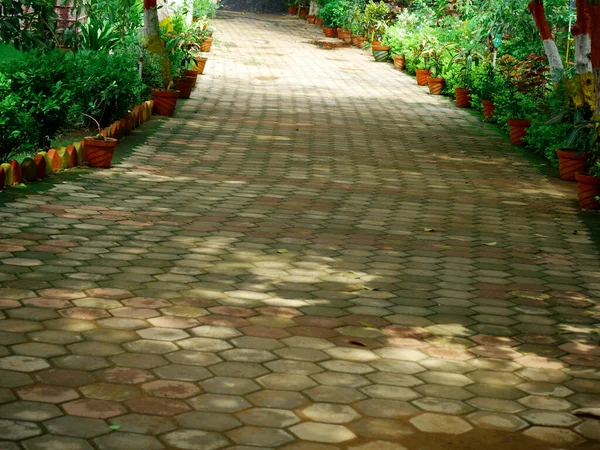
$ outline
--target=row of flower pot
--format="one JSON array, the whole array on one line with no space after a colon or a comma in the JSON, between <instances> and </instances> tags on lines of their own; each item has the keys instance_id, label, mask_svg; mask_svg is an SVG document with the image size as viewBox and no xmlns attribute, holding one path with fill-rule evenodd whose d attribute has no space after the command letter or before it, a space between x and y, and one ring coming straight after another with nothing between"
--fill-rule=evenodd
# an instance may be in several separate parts
<instances>
[{"instance_id":1,"label":"row of flower pot","mask_svg":"<svg viewBox=\"0 0 600 450\"><path fill-rule=\"evenodd\" d=\"M149 100L135 107L123 118L102 130L99 136L90 136L68 146L37 153L34 157L26 158L20 163L16 159L0 165L0 189L25 182L34 182L54 173L70 168L80 166L86 163L89 167L100 168L109 168L111 163L114 152L119 139L129 134L142 123L151 117L154 101Z\"/></svg>"},{"instance_id":2,"label":"row of flower pot","mask_svg":"<svg viewBox=\"0 0 600 450\"><path fill-rule=\"evenodd\" d=\"M156 89L152 90L153 99L136 106L123 118L109 126L100 130L98 135L86 137L81 141L72 144L68 146L37 153L33 158L25 158L20 164L16 159L0 165L0 189L25 182L33 182L44 178L52 173L86 164L90 167L97 168L110 168L113 156L119 139L129 134L136 128L151 117L154 111L157 115L173 116L178 98L189 98L197 82L197 76L203 73L208 58L203 56L197 56L195 69L186 71L185 76L175 81L176 90L168 90ZM210 52L210 45L205 49Z\"/></svg>"},{"instance_id":3,"label":"row of flower pot","mask_svg":"<svg viewBox=\"0 0 600 450\"><path fill-rule=\"evenodd\" d=\"M586 163L588 155L581 155L572 149L558 149L557 153L559 161L560 178L564 180L576 180L580 207L588 209L600 209L600 203L597 199L600 195L600 178L586 174ZM308 16L308 22L320 25L327 37L337 37L346 43L350 43L356 47L363 49L366 38L362 36L352 35L350 31L339 28L335 29L324 27L321 21L313 16ZM511 144L518 146L525 146L524 138L531 124L531 120L519 119L507 119ZM430 70L416 69L416 81L419 86L428 86L431 95L440 95L445 85L445 79L438 77L431 77ZM390 46L384 46L379 42L372 42L371 47L375 60L381 62L389 60ZM465 88L455 88L456 100L456 105L461 108L471 108L471 98L469 90ZM489 122L493 119L495 110L493 100L482 100L484 120ZM394 67L398 70L404 70L406 62L404 55L393 55Z\"/></svg>"},{"instance_id":4,"label":"row of flower pot","mask_svg":"<svg viewBox=\"0 0 600 450\"><path fill-rule=\"evenodd\" d=\"M600 203L597 198L600 197L600 178L586 174L586 165L589 154L582 154L572 149L559 149L556 151L559 162L559 175L562 180L577 181L578 200L581 207L587 209L600 209ZM531 120L521 119L506 119L509 127L509 136L512 144L521 147L525 145L524 139L531 124ZM440 95L444 85L444 78L431 78L429 70L416 69L417 84L423 86L428 85L431 95ZM463 108L471 108L470 91L464 88L455 88L457 106ZM491 121L494 115L494 105L492 100L482 100L483 112L485 121ZM394 56L394 67L400 70L404 70L404 64L401 58Z\"/></svg>"}]
</instances>

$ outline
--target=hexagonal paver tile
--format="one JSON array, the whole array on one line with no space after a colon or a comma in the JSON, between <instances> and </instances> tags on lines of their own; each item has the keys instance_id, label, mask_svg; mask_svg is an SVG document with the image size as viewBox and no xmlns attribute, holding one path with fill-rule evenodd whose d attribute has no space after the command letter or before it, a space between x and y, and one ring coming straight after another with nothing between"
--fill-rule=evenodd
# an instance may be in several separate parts
<instances>
[{"instance_id":1,"label":"hexagonal paver tile","mask_svg":"<svg viewBox=\"0 0 600 450\"><path fill-rule=\"evenodd\" d=\"M17 441L42 434L42 429L35 424L30 422L0 419L0 431L2 438L13 441Z\"/></svg>"},{"instance_id":2,"label":"hexagonal paver tile","mask_svg":"<svg viewBox=\"0 0 600 450\"><path fill-rule=\"evenodd\" d=\"M61 403L73 400L79 397L76 391L70 388L57 386L34 385L21 388L17 390L17 393L23 400L52 403Z\"/></svg>"},{"instance_id":3,"label":"hexagonal paver tile","mask_svg":"<svg viewBox=\"0 0 600 450\"><path fill-rule=\"evenodd\" d=\"M111 425L117 425L120 431L150 435L158 435L175 429L177 427L170 418L153 415L137 414L128 414L126 415L117 417L110 419Z\"/></svg>"},{"instance_id":4,"label":"hexagonal paver tile","mask_svg":"<svg viewBox=\"0 0 600 450\"><path fill-rule=\"evenodd\" d=\"M433 433L458 434L466 433L474 428L464 420L458 417L444 415L431 413L426 413L410 419L410 423L415 426L419 430L424 432Z\"/></svg>"},{"instance_id":5,"label":"hexagonal paver tile","mask_svg":"<svg viewBox=\"0 0 600 450\"><path fill-rule=\"evenodd\" d=\"M30 439L23 442L23 445L26 450L45 450L50 448L80 450L93 450L93 447L85 440L76 438L63 436L46 435Z\"/></svg>"},{"instance_id":6,"label":"hexagonal paver tile","mask_svg":"<svg viewBox=\"0 0 600 450\"><path fill-rule=\"evenodd\" d=\"M366 362L375 360L379 358L378 355L369 350L362 349L358 348L342 347L336 347L323 350L333 358L342 360L362 362Z\"/></svg>"},{"instance_id":7,"label":"hexagonal paver tile","mask_svg":"<svg viewBox=\"0 0 600 450\"><path fill-rule=\"evenodd\" d=\"M185 365L171 364L153 369L153 373L159 378L164 379L169 379L196 382L211 377L212 375L208 370L202 367Z\"/></svg>"},{"instance_id":8,"label":"hexagonal paver tile","mask_svg":"<svg viewBox=\"0 0 600 450\"><path fill-rule=\"evenodd\" d=\"M483 411L479 411L469 415L468 418L470 422L479 427L484 428L514 432L527 427L528 423L515 415L502 413Z\"/></svg>"},{"instance_id":9,"label":"hexagonal paver tile","mask_svg":"<svg viewBox=\"0 0 600 450\"><path fill-rule=\"evenodd\" d=\"M152 380L155 378L150 372L140 369L120 367L114 367L98 372L99 378L109 383L134 384L138 384Z\"/></svg>"},{"instance_id":10,"label":"hexagonal paver tile","mask_svg":"<svg viewBox=\"0 0 600 450\"><path fill-rule=\"evenodd\" d=\"M20 420L25 421L38 422L50 419L62 415L62 413L58 407L52 404L46 403L23 401L18 401L6 404L0 406L0 417L4 419Z\"/></svg>"},{"instance_id":11,"label":"hexagonal paver tile","mask_svg":"<svg viewBox=\"0 0 600 450\"><path fill-rule=\"evenodd\" d=\"M221 413L210 411L211 412L199 411L192 411L176 416L175 419L180 426L180 427L188 429L197 429L207 431L214 431L221 432L242 426L242 423L231 414Z\"/></svg>"},{"instance_id":12,"label":"hexagonal paver tile","mask_svg":"<svg viewBox=\"0 0 600 450\"><path fill-rule=\"evenodd\" d=\"M44 422L44 425L50 433L88 439L96 437L101 435L110 433L112 431L108 426L104 420L92 418L71 416L63 416Z\"/></svg>"},{"instance_id":13,"label":"hexagonal paver tile","mask_svg":"<svg viewBox=\"0 0 600 450\"><path fill-rule=\"evenodd\" d=\"M144 414L167 416L170 416L183 413L191 409L187 404L180 400L166 398L144 397L127 401L126 403L130 410L137 413Z\"/></svg>"},{"instance_id":14,"label":"hexagonal paver tile","mask_svg":"<svg viewBox=\"0 0 600 450\"><path fill-rule=\"evenodd\" d=\"M252 426L245 426L228 432L227 435L232 441L238 444L252 446L268 446L272 448L278 448L284 444L293 440L294 438L287 432L283 430L270 428L264 428Z\"/></svg>"},{"instance_id":15,"label":"hexagonal paver tile","mask_svg":"<svg viewBox=\"0 0 600 450\"><path fill-rule=\"evenodd\" d=\"M397 420L380 418L365 417L348 425L359 437L364 438L389 440L396 441L401 440L405 436L415 433L415 430L411 426L401 423Z\"/></svg>"},{"instance_id":16,"label":"hexagonal paver tile","mask_svg":"<svg viewBox=\"0 0 600 450\"><path fill-rule=\"evenodd\" d=\"M246 397L250 402L257 406L280 409L293 409L305 404L310 400L298 392L288 391L266 390L262 390L251 394Z\"/></svg>"},{"instance_id":17,"label":"hexagonal paver tile","mask_svg":"<svg viewBox=\"0 0 600 450\"><path fill-rule=\"evenodd\" d=\"M142 396L142 393L132 385L98 382L100 383L94 383L81 387L80 390L85 397L103 400L108 400L120 402L128 400Z\"/></svg>"},{"instance_id":18,"label":"hexagonal paver tile","mask_svg":"<svg viewBox=\"0 0 600 450\"><path fill-rule=\"evenodd\" d=\"M244 378L222 377L214 377L199 383L204 391L210 393L237 395L244 395L261 389L254 381Z\"/></svg>"},{"instance_id":19,"label":"hexagonal paver tile","mask_svg":"<svg viewBox=\"0 0 600 450\"><path fill-rule=\"evenodd\" d=\"M124 414L126 411L124 407L117 402L104 400L92 399L82 399L61 405L67 413L71 415L85 417L104 419Z\"/></svg>"},{"instance_id":20,"label":"hexagonal paver tile","mask_svg":"<svg viewBox=\"0 0 600 450\"><path fill-rule=\"evenodd\" d=\"M338 424L349 422L359 417L359 414L349 406L329 403L314 403L301 411L303 415L314 421L319 422Z\"/></svg>"},{"instance_id":21,"label":"hexagonal paver tile","mask_svg":"<svg viewBox=\"0 0 600 450\"><path fill-rule=\"evenodd\" d=\"M579 423L581 419L571 414L565 412L534 410L528 410L520 414L522 418L535 425L555 427L568 427Z\"/></svg>"},{"instance_id":22,"label":"hexagonal paver tile","mask_svg":"<svg viewBox=\"0 0 600 450\"><path fill-rule=\"evenodd\" d=\"M548 443L554 446L576 446L586 441L582 437L570 430L561 428L534 426L524 431L523 434Z\"/></svg>"},{"instance_id":23,"label":"hexagonal paver tile","mask_svg":"<svg viewBox=\"0 0 600 450\"><path fill-rule=\"evenodd\" d=\"M15 355L13 356L7 356L0 358L0 369L22 372L33 372L48 368L51 366L44 359L28 356Z\"/></svg>"},{"instance_id":24,"label":"hexagonal paver tile","mask_svg":"<svg viewBox=\"0 0 600 450\"><path fill-rule=\"evenodd\" d=\"M196 410L232 413L251 407L251 405L244 398L230 395L209 394L205 394L188 400L188 403Z\"/></svg>"},{"instance_id":25,"label":"hexagonal paver tile","mask_svg":"<svg viewBox=\"0 0 600 450\"><path fill-rule=\"evenodd\" d=\"M176 449L187 450L195 450L200 448L208 450L214 450L222 448L229 445L229 441L219 434L218 433L195 430L181 429L166 434L162 437L164 442L169 446Z\"/></svg>"},{"instance_id":26,"label":"hexagonal paver tile","mask_svg":"<svg viewBox=\"0 0 600 450\"><path fill-rule=\"evenodd\" d=\"M400 444L392 442L379 440L377 441L372 441L370 442L348 447L348 450L409 450Z\"/></svg>"},{"instance_id":27,"label":"hexagonal paver tile","mask_svg":"<svg viewBox=\"0 0 600 450\"><path fill-rule=\"evenodd\" d=\"M97 447L101 450L112 450L118 448L136 450L160 450L165 448L158 439L152 436L146 436L137 434L118 431L95 439L94 441Z\"/></svg>"},{"instance_id":28,"label":"hexagonal paver tile","mask_svg":"<svg viewBox=\"0 0 600 450\"><path fill-rule=\"evenodd\" d=\"M141 385L141 389L151 396L171 398L187 398L198 394L201 390L194 384L189 382L168 380L156 380Z\"/></svg>"},{"instance_id":29,"label":"hexagonal paver tile","mask_svg":"<svg viewBox=\"0 0 600 450\"><path fill-rule=\"evenodd\" d=\"M257 379L258 382L267 389L300 391L317 385L315 382L307 376L303 375L279 373L273 373Z\"/></svg>"},{"instance_id":30,"label":"hexagonal paver tile","mask_svg":"<svg viewBox=\"0 0 600 450\"><path fill-rule=\"evenodd\" d=\"M317 386L303 392L315 402L334 403L344 403L349 404L366 397L356 389L346 387L328 386Z\"/></svg>"},{"instance_id":31,"label":"hexagonal paver tile","mask_svg":"<svg viewBox=\"0 0 600 450\"><path fill-rule=\"evenodd\" d=\"M282 409L262 408L253 408L237 413L237 418L246 424L263 427L285 428L298 422L301 420L294 414L290 411Z\"/></svg>"},{"instance_id":32,"label":"hexagonal paver tile","mask_svg":"<svg viewBox=\"0 0 600 450\"><path fill-rule=\"evenodd\" d=\"M294 426L289 430L301 439L312 441L328 443L341 443L355 438L357 436L354 433L344 426L319 423L306 422Z\"/></svg>"}]
</instances>

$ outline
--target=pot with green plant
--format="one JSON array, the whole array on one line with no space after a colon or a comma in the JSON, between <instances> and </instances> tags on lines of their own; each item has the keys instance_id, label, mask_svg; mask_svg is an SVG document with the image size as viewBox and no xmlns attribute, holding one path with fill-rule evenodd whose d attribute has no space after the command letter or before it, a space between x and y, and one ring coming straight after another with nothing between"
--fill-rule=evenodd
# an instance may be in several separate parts
<instances>
[{"instance_id":1,"label":"pot with green plant","mask_svg":"<svg viewBox=\"0 0 600 450\"><path fill-rule=\"evenodd\" d=\"M448 66L452 59L450 52L455 48L455 44L447 44L443 45L431 45L424 53L425 57L429 58L430 68L430 74L427 79L430 95L440 95L445 85L445 79L441 76L447 66Z\"/></svg>"},{"instance_id":2,"label":"pot with green plant","mask_svg":"<svg viewBox=\"0 0 600 450\"><path fill-rule=\"evenodd\" d=\"M298 12L298 0L286 0L285 2L288 7L288 14L292 15L296 15Z\"/></svg>"},{"instance_id":3,"label":"pot with green plant","mask_svg":"<svg viewBox=\"0 0 600 450\"><path fill-rule=\"evenodd\" d=\"M97 127L98 133L94 136L88 136L84 138L84 149L88 165L95 168L110 168L112 160L118 140L114 138L103 136L100 124L95 118L87 114L83 114L94 121Z\"/></svg>"},{"instance_id":4,"label":"pot with green plant","mask_svg":"<svg viewBox=\"0 0 600 450\"><path fill-rule=\"evenodd\" d=\"M493 97L499 77L496 73L492 60L488 58L473 66L470 77L471 81L471 86L474 93L481 101L485 121L490 122L494 120L495 107Z\"/></svg>"},{"instance_id":5,"label":"pot with green plant","mask_svg":"<svg viewBox=\"0 0 600 450\"><path fill-rule=\"evenodd\" d=\"M456 103L457 107L462 108L471 108L471 93L470 89L472 85L472 76L474 61L478 60L481 56L472 46L467 47L457 48L457 54L453 61L453 71L457 76L457 82L459 86L455 87Z\"/></svg>"},{"instance_id":6,"label":"pot with green plant","mask_svg":"<svg viewBox=\"0 0 600 450\"><path fill-rule=\"evenodd\" d=\"M591 119L591 112L576 108L567 108L545 123L549 125L555 125L564 121L567 116L572 117L573 121L573 127L567 138L565 148L557 148L556 153L558 158L559 168L559 177L563 180L574 180L577 173L585 173L588 160L595 145L597 137L597 123Z\"/></svg>"},{"instance_id":7,"label":"pot with green plant","mask_svg":"<svg viewBox=\"0 0 600 450\"><path fill-rule=\"evenodd\" d=\"M579 122L579 128L583 129L582 133L585 137L580 145L586 146L589 150L587 160L589 170L585 173L576 173L575 176L577 183L579 205L583 208L596 210L600 209L600 144L599 140L600 132L600 122L595 117Z\"/></svg>"},{"instance_id":8,"label":"pot with green plant","mask_svg":"<svg viewBox=\"0 0 600 450\"><path fill-rule=\"evenodd\" d=\"M321 8L318 13L323 22L323 30L326 37L339 37L338 32L338 28L342 27L345 22L345 18L347 13L347 4L342 0L331 0Z\"/></svg>"}]
</instances>

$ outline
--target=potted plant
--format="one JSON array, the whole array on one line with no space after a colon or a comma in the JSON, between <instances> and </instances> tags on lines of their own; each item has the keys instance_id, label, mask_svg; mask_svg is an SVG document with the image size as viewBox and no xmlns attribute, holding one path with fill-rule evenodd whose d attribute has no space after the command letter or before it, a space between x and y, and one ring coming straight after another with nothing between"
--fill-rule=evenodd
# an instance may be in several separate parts
<instances>
[{"instance_id":1,"label":"potted plant","mask_svg":"<svg viewBox=\"0 0 600 450\"><path fill-rule=\"evenodd\" d=\"M449 54L450 50L454 48L456 44L446 44L444 45L432 45L424 52L424 56L429 59L430 69L430 74L427 79L430 95L440 95L445 84L445 79L441 76L450 58Z\"/></svg>"},{"instance_id":2,"label":"potted plant","mask_svg":"<svg viewBox=\"0 0 600 450\"><path fill-rule=\"evenodd\" d=\"M571 110L567 110L546 122L551 125L560 121L564 120L564 115L573 113L573 129L567 139L566 148L560 148L556 150L559 164L559 175L562 180L575 180L577 173L586 173L587 163L596 145L598 122L591 120L591 112L576 108Z\"/></svg>"},{"instance_id":3,"label":"potted plant","mask_svg":"<svg viewBox=\"0 0 600 450\"><path fill-rule=\"evenodd\" d=\"M589 169L587 173L576 173L575 176L577 183L578 196L579 204L582 208L595 210L600 209L600 168L599 149L600 121L595 117L590 120L580 122L580 128L584 129L584 133L587 141L585 145L589 145L589 154L587 161L589 165Z\"/></svg>"},{"instance_id":4,"label":"potted plant","mask_svg":"<svg viewBox=\"0 0 600 450\"><path fill-rule=\"evenodd\" d=\"M288 7L288 14L292 15L296 15L298 12L298 0L286 0L285 2Z\"/></svg>"},{"instance_id":5,"label":"potted plant","mask_svg":"<svg viewBox=\"0 0 600 450\"><path fill-rule=\"evenodd\" d=\"M326 37L339 37L338 30L345 22L347 4L338 0L334 0L329 2L319 10L318 14L323 22L323 30Z\"/></svg>"},{"instance_id":6,"label":"potted plant","mask_svg":"<svg viewBox=\"0 0 600 450\"><path fill-rule=\"evenodd\" d=\"M471 95L470 88L472 84L471 76L474 63L474 60L478 60L481 56L474 47L469 46L457 48L457 54L452 63L459 67L453 71L457 74L457 80L458 86L455 87L456 103L457 107L462 108L471 108Z\"/></svg>"},{"instance_id":7,"label":"potted plant","mask_svg":"<svg viewBox=\"0 0 600 450\"><path fill-rule=\"evenodd\" d=\"M110 168L111 163L118 140L114 138L104 136L99 122L92 116L84 113L84 115L93 120L97 126L98 132L95 136L88 136L84 138L84 149L88 165L95 168Z\"/></svg>"},{"instance_id":8,"label":"potted plant","mask_svg":"<svg viewBox=\"0 0 600 450\"><path fill-rule=\"evenodd\" d=\"M486 59L472 68L470 77L473 93L481 99L481 104L483 109L484 119L487 123L493 121L495 109L493 98L497 80L499 81L493 64L491 59Z\"/></svg>"}]
</instances>

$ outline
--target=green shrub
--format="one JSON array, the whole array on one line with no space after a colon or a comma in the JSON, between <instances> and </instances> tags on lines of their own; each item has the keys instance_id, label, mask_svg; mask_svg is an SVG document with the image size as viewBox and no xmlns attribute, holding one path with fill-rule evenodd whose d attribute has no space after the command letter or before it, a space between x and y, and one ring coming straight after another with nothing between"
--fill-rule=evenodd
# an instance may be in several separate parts
<instances>
[{"instance_id":1,"label":"green shrub","mask_svg":"<svg viewBox=\"0 0 600 450\"><path fill-rule=\"evenodd\" d=\"M12 91L12 80L6 75L0 72L0 163L8 161L18 153L34 151L39 137L39 128L32 115L26 110L22 108L23 100L19 94Z\"/></svg>"}]
</instances>

